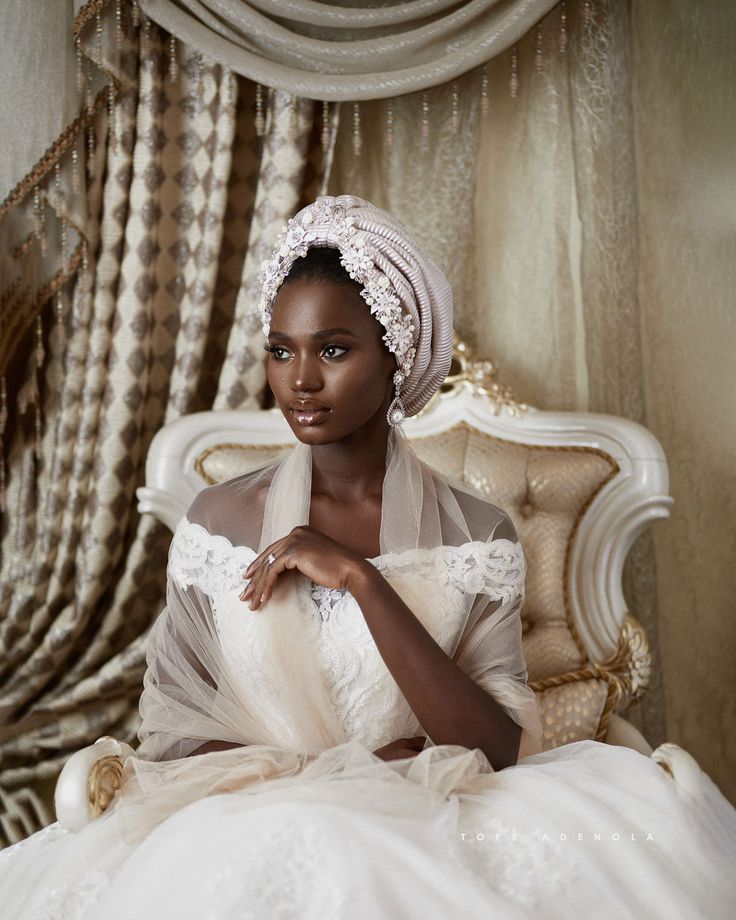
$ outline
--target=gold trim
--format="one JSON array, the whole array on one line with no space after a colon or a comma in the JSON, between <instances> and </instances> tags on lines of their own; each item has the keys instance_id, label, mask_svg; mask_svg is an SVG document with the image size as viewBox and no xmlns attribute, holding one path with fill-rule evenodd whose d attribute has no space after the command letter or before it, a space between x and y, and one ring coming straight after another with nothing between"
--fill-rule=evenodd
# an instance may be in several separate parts
<instances>
[{"instance_id":1,"label":"gold trim","mask_svg":"<svg viewBox=\"0 0 736 920\"><path fill-rule=\"evenodd\" d=\"M88 794L88 801L92 811L93 818L97 818L106 811L112 802L117 792L122 786L123 762L121 755L110 755L100 759L92 765L88 778L87 790Z\"/></svg>"},{"instance_id":2,"label":"gold trim","mask_svg":"<svg viewBox=\"0 0 736 920\"><path fill-rule=\"evenodd\" d=\"M498 368L491 359L478 359L469 345L455 334L453 348L452 364L448 375L437 393L421 411L419 415L425 413L440 399L452 398L464 389L469 389L473 392L485 396L493 406L494 414L499 415L504 407L512 417L524 414L530 409L527 404L519 402L514 396L510 386L502 384L497 380ZM453 372L454 365L459 369Z\"/></svg>"},{"instance_id":3,"label":"gold trim","mask_svg":"<svg viewBox=\"0 0 736 920\"><path fill-rule=\"evenodd\" d=\"M53 168L75 141L78 136L108 103L109 88L106 84L97 94L91 111L85 109L76 119L69 124L49 147L27 175L17 183L0 205L0 220L11 209L26 197ZM89 21L111 3L111 0L90 0L77 14L73 22L72 31L75 40L80 39L82 31ZM112 81L116 100L120 91L119 81L114 74L95 60L94 55L88 53L84 46L80 45L81 51L88 61Z\"/></svg>"},{"instance_id":4,"label":"gold trim","mask_svg":"<svg viewBox=\"0 0 736 920\"><path fill-rule=\"evenodd\" d=\"M6 372L18 344L46 304L60 288L76 274L83 257L84 242L80 242L69 259L66 270L61 269L34 295L29 285L16 281L5 291L0 299L0 313L5 321L0 326L0 377Z\"/></svg>"},{"instance_id":5,"label":"gold trim","mask_svg":"<svg viewBox=\"0 0 736 920\"><path fill-rule=\"evenodd\" d=\"M619 696L617 711L624 712L641 698L650 685L652 666L652 659L648 639L642 626L632 614L625 612L616 650L610 657L603 662L598 663L598 667L607 672L617 686Z\"/></svg>"},{"instance_id":6,"label":"gold trim","mask_svg":"<svg viewBox=\"0 0 736 920\"><path fill-rule=\"evenodd\" d=\"M82 7L77 14L73 22L72 31L75 37L79 37L82 30L89 20L98 13L112 1L110 0L89 0L89 2Z\"/></svg>"},{"instance_id":7,"label":"gold trim","mask_svg":"<svg viewBox=\"0 0 736 920\"><path fill-rule=\"evenodd\" d=\"M252 450L259 450L271 451L275 454L291 449L296 445L287 443L279 445L267 444L262 445L235 443L219 443L203 450L195 460L194 467L199 476L203 479L210 485L215 485L218 481L211 478L204 470L204 464L209 456L216 451L228 449L235 449L247 451Z\"/></svg>"},{"instance_id":8,"label":"gold trim","mask_svg":"<svg viewBox=\"0 0 736 920\"><path fill-rule=\"evenodd\" d=\"M107 104L109 90L106 85L97 93L93 107L91 111L86 110L67 126L62 133L50 146L28 174L14 187L0 206L0 219L27 196L50 172L87 126ZM116 85L116 93L120 90Z\"/></svg>"},{"instance_id":9,"label":"gold trim","mask_svg":"<svg viewBox=\"0 0 736 920\"><path fill-rule=\"evenodd\" d=\"M85 108L60 134L26 176L21 179L0 204L0 219L17 206L42 182L84 133L88 125L94 122L99 114L109 104L110 86L116 102L121 95L122 81L89 51L81 40L82 32L92 19L112 4L110 0L90 0L79 11L73 20L72 33L82 53L92 66L107 77L109 82L98 91L90 109ZM2 340L5 346L0 349L0 376L5 373L22 337L53 294L76 273L81 261L81 245L68 261L66 269L62 268L40 289L34 292L18 278L3 292L0 313L3 323ZM23 257L31 247L27 239L17 247L16 257ZM9 332L9 316L16 321L12 324L21 332L11 339ZM21 300L21 315L14 315L15 310L8 310L8 304L14 307ZM75 228L83 241L86 235L79 228ZM59 216L62 223L66 220Z\"/></svg>"},{"instance_id":10,"label":"gold trim","mask_svg":"<svg viewBox=\"0 0 736 920\"><path fill-rule=\"evenodd\" d=\"M599 666L593 664L583 668L563 674L537 680L528 683L529 688L536 692L543 692L548 689L591 679L602 681L607 684L608 689L605 702L599 718L598 726L593 740L604 741L607 734L611 714L617 710L619 699L619 689L609 672Z\"/></svg>"}]
</instances>

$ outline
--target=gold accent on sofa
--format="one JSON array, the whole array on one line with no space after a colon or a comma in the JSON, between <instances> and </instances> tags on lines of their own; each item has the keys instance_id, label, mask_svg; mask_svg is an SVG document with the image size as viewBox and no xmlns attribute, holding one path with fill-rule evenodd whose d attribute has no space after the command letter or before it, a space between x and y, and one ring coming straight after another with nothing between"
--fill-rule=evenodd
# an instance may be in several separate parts
<instances>
[{"instance_id":1,"label":"gold accent on sofa","mask_svg":"<svg viewBox=\"0 0 736 920\"><path fill-rule=\"evenodd\" d=\"M628 612L625 615L616 651L605 661L599 663L599 667L610 675L616 686L618 698L616 704L616 711L620 713L625 711L642 697L645 690L649 687L651 676L652 658L647 637L641 625L633 615Z\"/></svg>"},{"instance_id":2,"label":"gold accent on sofa","mask_svg":"<svg viewBox=\"0 0 736 920\"><path fill-rule=\"evenodd\" d=\"M463 388L467 388L488 398L493 407L493 411L497 415L505 408L510 415L520 415L528 412L528 406L515 398L510 386L502 384L497 380L498 368L491 359L478 359L470 346L455 335L452 364L448 375L438 393L421 412L427 412L436 400L451 397Z\"/></svg>"},{"instance_id":3,"label":"gold accent on sofa","mask_svg":"<svg viewBox=\"0 0 736 920\"><path fill-rule=\"evenodd\" d=\"M99 816L105 812L111 803L116 793L121 787L123 768L123 759L117 755L110 755L97 760L91 767L88 779L88 798L93 818Z\"/></svg>"}]
</instances>

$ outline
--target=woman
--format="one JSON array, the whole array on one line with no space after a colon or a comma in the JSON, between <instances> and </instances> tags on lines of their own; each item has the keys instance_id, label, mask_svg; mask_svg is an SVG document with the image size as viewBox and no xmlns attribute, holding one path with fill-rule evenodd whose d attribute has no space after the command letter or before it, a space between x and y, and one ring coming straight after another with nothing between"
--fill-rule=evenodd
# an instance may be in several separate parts
<instances>
[{"instance_id":1,"label":"woman","mask_svg":"<svg viewBox=\"0 0 736 920\"><path fill-rule=\"evenodd\" d=\"M0 890L4 917L112 918L443 917L725 917L733 909L729 867L736 849L736 812L690 758L680 759L674 780L652 760L634 751L585 740L542 754L536 701L528 686L520 639L525 557L505 512L419 462L400 431L401 420L425 406L448 372L452 345L452 299L448 281L391 215L356 197L321 198L290 221L263 273L262 309L271 390L299 443L283 461L201 491L177 528L169 555L166 607L151 632L141 708L141 759L129 761L122 793L111 811L75 836L53 826L0 855Z\"/></svg>"}]
</instances>

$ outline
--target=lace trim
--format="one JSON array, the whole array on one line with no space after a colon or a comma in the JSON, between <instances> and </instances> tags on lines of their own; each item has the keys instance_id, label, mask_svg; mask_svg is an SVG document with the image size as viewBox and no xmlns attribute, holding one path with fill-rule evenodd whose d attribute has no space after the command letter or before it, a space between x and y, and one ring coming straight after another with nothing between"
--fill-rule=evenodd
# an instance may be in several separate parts
<instances>
[{"instance_id":1,"label":"lace trim","mask_svg":"<svg viewBox=\"0 0 736 920\"><path fill-rule=\"evenodd\" d=\"M169 553L169 571L175 582L184 590L193 584L211 598L219 593L244 588L247 582L242 573L257 554L247 546L234 546L226 536L208 533L207 529L183 517L176 528Z\"/></svg>"},{"instance_id":2,"label":"lace trim","mask_svg":"<svg viewBox=\"0 0 736 920\"><path fill-rule=\"evenodd\" d=\"M488 542L475 541L456 546L446 546L384 554L367 560L383 573L420 575L435 578L442 572L442 582L468 594L487 594L493 600L510 601L520 594L526 572L526 563L521 545L505 539L495 539ZM257 553L248 546L235 546L227 537L211 533L201 525L191 522L184 515L176 529L169 553L169 572L183 590L193 584L212 598L218 593L244 588L247 582L241 574ZM323 621L327 619L346 592L313 584L312 595Z\"/></svg>"},{"instance_id":3,"label":"lace trim","mask_svg":"<svg viewBox=\"0 0 736 920\"><path fill-rule=\"evenodd\" d=\"M456 546L448 546L411 550L404 553L384 555L373 560L379 571L389 571L396 574L409 573L436 578L439 571L444 572L443 583L467 594L487 594L493 600L511 601L519 594L526 575L526 562L521 544L499 538L487 542L475 541Z\"/></svg>"},{"instance_id":4,"label":"lace trim","mask_svg":"<svg viewBox=\"0 0 736 920\"><path fill-rule=\"evenodd\" d=\"M326 622L332 613L346 597L347 593L344 589L335 589L329 588L310 581L310 590L312 599L323 622Z\"/></svg>"}]
</instances>

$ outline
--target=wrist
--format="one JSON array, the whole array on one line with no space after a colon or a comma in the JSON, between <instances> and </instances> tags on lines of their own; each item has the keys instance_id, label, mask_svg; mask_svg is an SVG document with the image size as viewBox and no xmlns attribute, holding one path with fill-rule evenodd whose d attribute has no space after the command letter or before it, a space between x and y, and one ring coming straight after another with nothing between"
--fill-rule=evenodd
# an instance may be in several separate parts
<instances>
[{"instance_id":1,"label":"wrist","mask_svg":"<svg viewBox=\"0 0 736 920\"><path fill-rule=\"evenodd\" d=\"M364 559L358 559L349 568L346 580L346 589L358 602L363 594L370 589L380 575L376 569L371 563Z\"/></svg>"}]
</instances>

